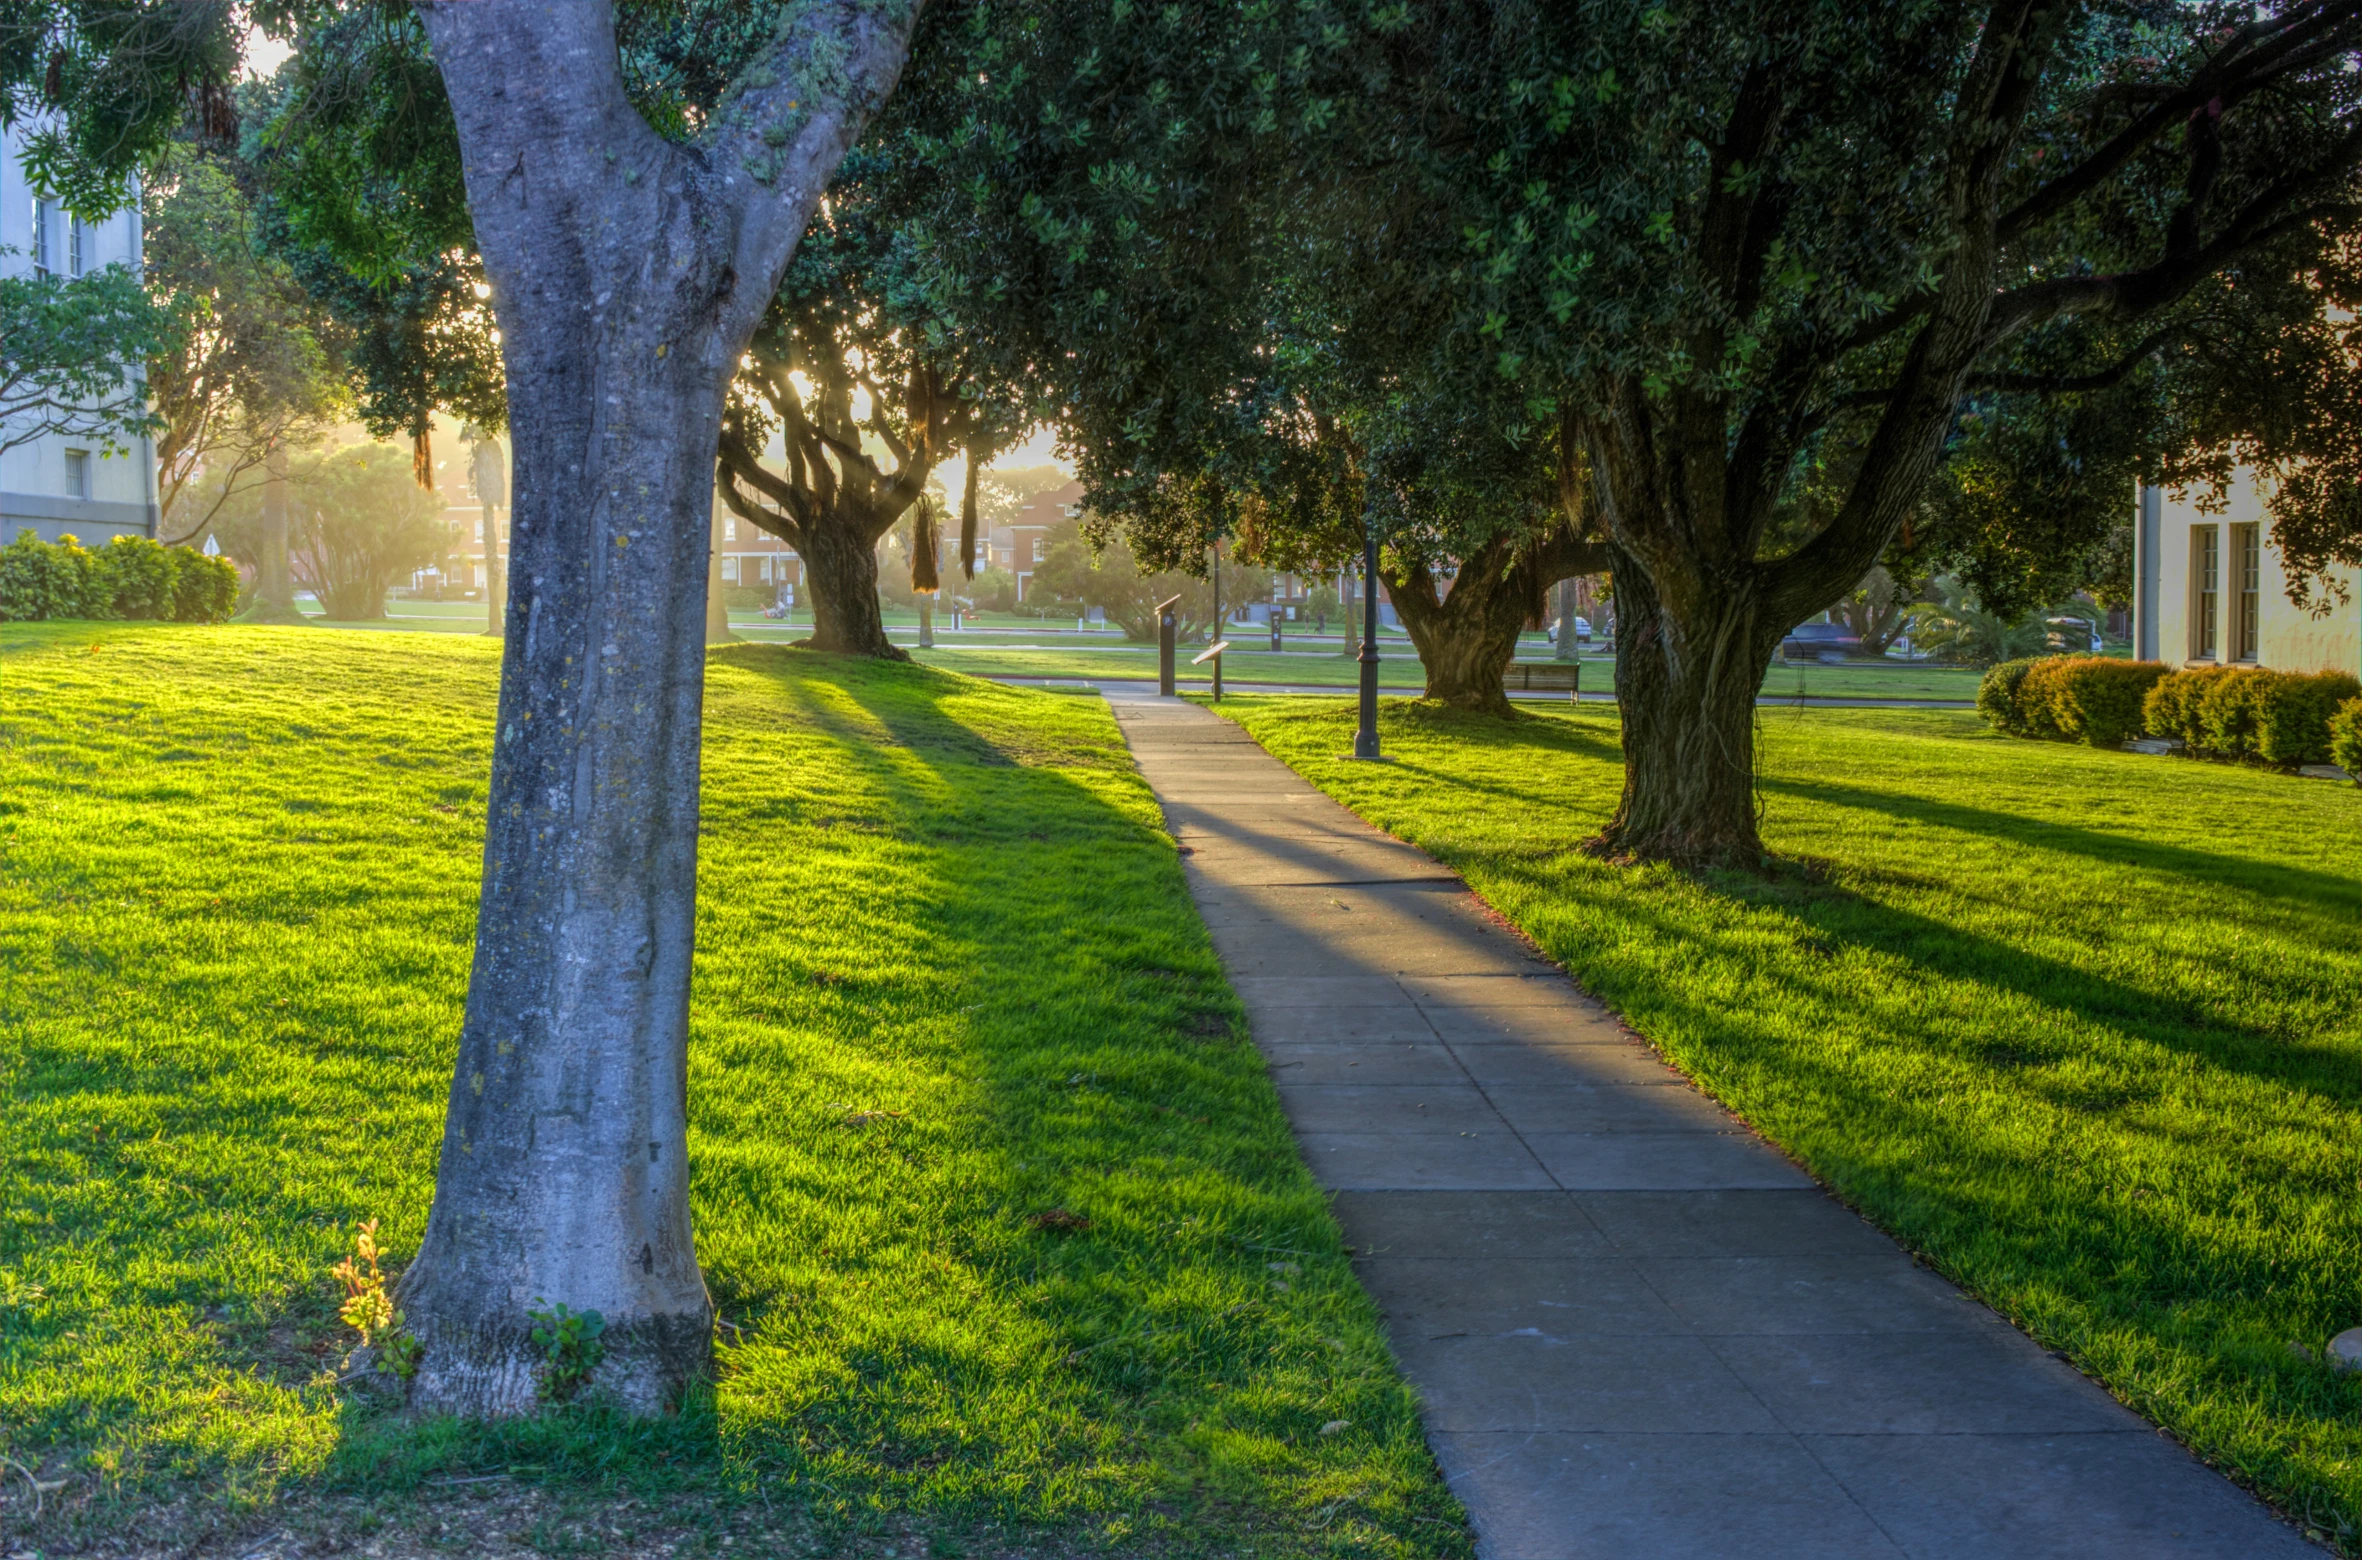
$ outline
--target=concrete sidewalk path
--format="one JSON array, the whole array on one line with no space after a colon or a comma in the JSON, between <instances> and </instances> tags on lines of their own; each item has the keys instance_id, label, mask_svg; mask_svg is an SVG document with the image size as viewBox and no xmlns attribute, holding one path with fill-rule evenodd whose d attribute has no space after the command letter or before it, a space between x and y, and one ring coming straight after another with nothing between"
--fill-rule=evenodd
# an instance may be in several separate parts
<instances>
[{"instance_id":1,"label":"concrete sidewalk path","mask_svg":"<svg viewBox=\"0 0 2362 1560\"><path fill-rule=\"evenodd\" d=\"M1361 823L1216 715L1180 701L1111 696L1111 706L1183 849L1189 884L1271 1067L1307 1161L1325 1185L1423 1411L1429 1441L1489 1560L1847 1557L2263 1560L2321 1552L2090 1382L1911 1258L1668 1067L1424 854Z\"/></svg>"}]
</instances>

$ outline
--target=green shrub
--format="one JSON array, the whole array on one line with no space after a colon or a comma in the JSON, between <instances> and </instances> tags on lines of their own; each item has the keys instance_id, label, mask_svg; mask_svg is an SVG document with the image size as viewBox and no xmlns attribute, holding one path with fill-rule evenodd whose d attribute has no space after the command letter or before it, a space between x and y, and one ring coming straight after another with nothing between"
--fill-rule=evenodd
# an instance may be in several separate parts
<instances>
[{"instance_id":1,"label":"green shrub","mask_svg":"<svg viewBox=\"0 0 2362 1560\"><path fill-rule=\"evenodd\" d=\"M17 603L6 614L14 620L29 621L58 618L85 619L113 617L111 583L104 574L99 556L82 547L70 534L50 544L23 530L5 551L7 572L19 583L5 592Z\"/></svg>"},{"instance_id":2,"label":"green shrub","mask_svg":"<svg viewBox=\"0 0 2362 1560\"><path fill-rule=\"evenodd\" d=\"M63 549L42 540L29 529L21 531L5 548L0 548L0 621L32 621L83 616L83 572Z\"/></svg>"},{"instance_id":3,"label":"green shrub","mask_svg":"<svg viewBox=\"0 0 2362 1560\"><path fill-rule=\"evenodd\" d=\"M96 554L100 575L105 584L111 616L135 620L170 620L175 612L176 552L147 537L118 536Z\"/></svg>"},{"instance_id":4,"label":"green shrub","mask_svg":"<svg viewBox=\"0 0 2362 1560\"><path fill-rule=\"evenodd\" d=\"M2297 674L2254 668L2207 666L2172 672L2156 681L2144 703L2144 722L2151 735L2181 738L2193 752L2220 758L2255 758L2286 767L2329 761L2333 748L2333 720L2362 688L2355 678L2343 673Z\"/></svg>"},{"instance_id":5,"label":"green shrub","mask_svg":"<svg viewBox=\"0 0 2362 1560\"><path fill-rule=\"evenodd\" d=\"M2061 721L2060 715L2066 687L2073 663L2071 658L2055 656L2037 659L2017 685L2015 703L2021 734L2038 738L2060 738L2071 734Z\"/></svg>"},{"instance_id":6,"label":"green shrub","mask_svg":"<svg viewBox=\"0 0 2362 1560\"><path fill-rule=\"evenodd\" d=\"M2046 697L2048 718L2062 734L2099 746L2119 746L2142 733L2145 696L2169 670L2162 663L2130 661L2098 656L2055 657L2025 683L2021 699L2030 703L2039 689Z\"/></svg>"},{"instance_id":7,"label":"green shrub","mask_svg":"<svg viewBox=\"0 0 2362 1560\"><path fill-rule=\"evenodd\" d=\"M2362 782L2362 697L2344 701L2331 715L2328 726L2332 762Z\"/></svg>"},{"instance_id":8,"label":"green shrub","mask_svg":"<svg viewBox=\"0 0 2362 1560\"><path fill-rule=\"evenodd\" d=\"M2029 735L2022 722L2019 704L2020 687L2039 658L2020 658L1999 662L1988 669L1981 677L1976 698L1976 711L1995 729L2010 735Z\"/></svg>"},{"instance_id":9,"label":"green shrub","mask_svg":"<svg viewBox=\"0 0 2362 1560\"><path fill-rule=\"evenodd\" d=\"M2254 752L2267 763L2287 767L2331 762L2332 751L2330 721L2339 709L2362 693L2362 683L2349 674L2334 672L2311 674L2260 672L2253 697Z\"/></svg>"},{"instance_id":10,"label":"green shrub","mask_svg":"<svg viewBox=\"0 0 2362 1560\"><path fill-rule=\"evenodd\" d=\"M131 618L150 620L216 622L226 617L238 591L238 571L227 560L208 558L183 548L167 548L146 537L119 537L100 550L85 549L70 535L53 545L24 530L0 552L0 621Z\"/></svg>"},{"instance_id":11,"label":"green shrub","mask_svg":"<svg viewBox=\"0 0 2362 1560\"><path fill-rule=\"evenodd\" d=\"M189 623L217 623L227 620L234 610L243 586L238 568L229 559L183 550L179 556L171 617L177 621Z\"/></svg>"},{"instance_id":12,"label":"green shrub","mask_svg":"<svg viewBox=\"0 0 2362 1560\"><path fill-rule=\"evenodd\" d=\"M2199 713L2201 701L2209 689L2228 674L2228 669L2216 665L2168 672L2150 691L2143 702L2143 724L2150 736L2179 739L2194 751L2205 750L2206 740Z\"/></svg>"},{"instance_id":13,"label":"green shrub","mask_svg":"<svg viewBox=\"0 0 2362 1560\"><path fill-rule=\"evenodd\" d=\"M2192 745L2212 757L2243 758L2255 753L2259 696L2273 674L2253 668L2233 668L2216 677L2198 697L2196 713L2200 740Z\"/></svg>"}]
</instances>

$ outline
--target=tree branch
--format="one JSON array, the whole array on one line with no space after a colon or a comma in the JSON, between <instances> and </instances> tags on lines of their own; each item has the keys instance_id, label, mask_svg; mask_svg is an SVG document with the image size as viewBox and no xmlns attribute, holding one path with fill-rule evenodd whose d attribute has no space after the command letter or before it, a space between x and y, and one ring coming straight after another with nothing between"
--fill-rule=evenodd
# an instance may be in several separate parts
<instances>
[{"instance_id":1,"label":"tree branch","mask_svg":"<svg viewBox=\"0 0 2362 1560\"><path fill-rule=\"evenodd\" d=\"M2221 112L2285 73L2317 61L2323 45L2334 46L2336 30L2362 17L2362 0L2331 0L2294 7L2280 17L2257 19L2236 30L2224 44L2180 89L2172 91L2073 169L2050 181L2000 219L1996 232L2004 242L2062 212L2104 182L2154 140L2219 98Z\"/></svg>"},{"instance_id":2,"label":"tree branch","mask_svg":"<svg viewBox=\"0 0 2362 1560\"><path fill-rule=\"evenodd\" d=\"M783 17L773 47L743 71L716 109L697 145L705 167L746 211L731 262L736 277L755 286L741 289L734 306L759 317L840 160L899 79L925 0L801 0ZM778 193L777 201L747 200L741 180Z\"/></svg>"}]
</instances>

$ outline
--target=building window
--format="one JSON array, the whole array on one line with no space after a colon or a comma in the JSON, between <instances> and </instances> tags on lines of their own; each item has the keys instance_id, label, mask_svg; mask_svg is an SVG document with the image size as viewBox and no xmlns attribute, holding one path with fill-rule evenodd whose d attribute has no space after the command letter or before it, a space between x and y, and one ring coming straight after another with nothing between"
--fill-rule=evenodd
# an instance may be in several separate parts
<instances>
[{"instance_id":1,"label":"building window","mask_svg":"<svg viewBox=\"0 0 2362 1560\"><path fill-rule=\"evenodd\" d=\"M722 560L721 569L722 578L726 583L735 584L739 582L740 573L739 560L735 557L726 557Z\"/></svg>"},{"instance_id":2,"label":"building window","mask_svg":"<svg viewBox=\"0 0 2362 1560\"><path fill-rule=\"evenodd\" d=\"M33 202L33 262L36 275L45 276L51 271L52 248L51 239L52 203L37 196Z\"/></svg>"},{"instance_id":3,"label":"building window","mask_svg":"<svg viewBox=\"0 0 2362 1560\"><path fill-rule=\"evenodd\" d=\"M66 491L69 496L80 499L89 499L90 493L89 456L87 451L69 449L65 453Z\"/></svg>"},{"instance_id":4,"label":"building window","mask_svg":"<svg viewBox=\"0 0 2362 1560\"><path fill-rule=\"evenodd\" d=\"M724 541L729 542L735 542L738 538L737 520L733 518L724 518Z\"/></svg>"},{"instance_id":5,"label":"building window","mask_svg":"<svg viewBox=\"0 0 2362 1560\"><path fill-rule=\"evenodd\" d=\"M2220 579L2219 527L2209 525L2193 527L2191 533L2192 556L2191 573L2193 606L2191 632L2191 656L2196 659L2215 659L2218 654Z\"/></svg>"},{"instance_id":6,"label":"building window","mask_svg":"<svg viewBox=\"0 0 2362 1560\"><path fill-rule=\"evenodd\" d=\"M2232 659L2250 662L2258 660L2260 645L2260 587L2261 581L2260 526L2256 524L2233 526L2231 533L2231 560L2235 593L2233 626L2231 635Z\"/></svg>"},{"instance_id":7,"label":"building window","mask_svg":"<svg viewBox=\"0 0 2362 1560\"><path fill-rule=\"evenodd\" d=\"M78 277L82 275L85 267L85 226L79 219L69 216L66 221L67 255L67 272L69 276Z\"/></svg>"}]
</instances>

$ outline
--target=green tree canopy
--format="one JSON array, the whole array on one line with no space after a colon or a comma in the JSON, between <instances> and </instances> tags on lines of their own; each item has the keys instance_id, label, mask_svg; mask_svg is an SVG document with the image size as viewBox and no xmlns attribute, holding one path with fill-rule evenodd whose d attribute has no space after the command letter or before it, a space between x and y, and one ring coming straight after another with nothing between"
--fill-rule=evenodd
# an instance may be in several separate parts
<instances>
[{"instance_id":1,"label":"green tree canopy","mask_svg":"<svg viewBox=\"0 0 2362 1560\"><path fill-rule=\"evenodd\" d=\"M156 440L160 500L169 529L188 535L204 529L213 506L259 481L270 448L314 442L349 406L337 343L321 340L330 325L284 264L259 251L248 199L223 156L184 145L153 171L141 190L147 288L158 301L178 312L186 326L146 362L149 389L162 424ZM194 504L191 483L202 473L206 505Z\"/></svg>"},{"instance_id":2,"label":"green tree canopy","mask_svg":"<svg viewBox=\"0 0 2362 1560\"><path fill-rule=\"evenodd\" d=\"M331 620L373 621L385 618L388 591L418 570L439 564L456 540L444 519L441 496L416 485L406 452L383 442L367 442L293 461L288 474L288 555L296 583L314 594ZM210 529L230 557L253 562L262 544L262 488L260 483L231 483L218 471L200 483L197 490L215 509ZM206 490L218 484L229 489L218 497Z\"/></svg>"},{"instance_id":3,"label":"green tree canopy","mask_svg":"<svg viewBox=\"0 0 2362 1560\"><path fill-rule=\"evenodd\" d=\"M52 434L87 441L113 452L134 437L163 431L163 420L150 405L143 381L149 361L179 351L190 330L184 313L151 297L138 276L117 264L73 278L53 271L0 276L0 452Z\"/></svg>"}]
</instances>

